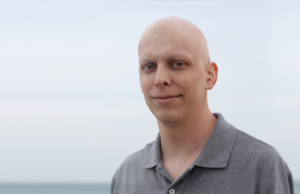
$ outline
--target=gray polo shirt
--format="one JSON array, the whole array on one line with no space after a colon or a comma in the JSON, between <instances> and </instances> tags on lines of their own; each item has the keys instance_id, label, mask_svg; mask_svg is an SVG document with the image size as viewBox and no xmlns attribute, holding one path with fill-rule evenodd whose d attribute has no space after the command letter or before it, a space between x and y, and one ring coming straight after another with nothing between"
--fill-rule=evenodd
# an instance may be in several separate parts
<instances>
[{"instance_id":1,"label":"gray polo shirt","mask_svg":"<svg viewBox=\"0 0 300 194\"><path fill-rule=\"evenodd\" d=\"M116 172L112 180L111 187L111 194L197 194L201 193L206 194L287 194L294 193L292 175L287 165L283 160L275 149L269 145L237 129L225 121L221 114L214 114L218 119L213 131L199 156L195 161L178 179L174 181L162 164L160 146L160 136L158 135L156 141L146 145L145 148L127 157Z\"/></svg>"}]
</instances>

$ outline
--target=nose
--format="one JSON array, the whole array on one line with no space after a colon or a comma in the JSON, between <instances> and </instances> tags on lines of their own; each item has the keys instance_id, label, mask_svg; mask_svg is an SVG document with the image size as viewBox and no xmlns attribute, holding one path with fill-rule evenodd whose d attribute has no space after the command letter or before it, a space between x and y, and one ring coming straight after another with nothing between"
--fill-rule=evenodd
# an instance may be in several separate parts
<instances>
[{"instance_id":1,"label":"nose","mask_svg":"<svg viewBox=\"0 0 300 194\"><path fill-rule=\"evenodd\" d=\"M167 67L163 66L158 66L157 71L156 69L155 85L156 87L160 87L169 86L171 85L171 82L169 72Z\"/></svg>"}]
</instances>

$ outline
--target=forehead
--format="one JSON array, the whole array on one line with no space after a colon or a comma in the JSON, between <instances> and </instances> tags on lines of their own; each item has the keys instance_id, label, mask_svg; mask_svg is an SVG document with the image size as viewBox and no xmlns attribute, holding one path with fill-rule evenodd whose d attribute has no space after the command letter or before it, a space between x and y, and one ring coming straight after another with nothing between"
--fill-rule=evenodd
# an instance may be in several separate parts
<instances>
[{"instance_id":1,"label":"forehead","mask_svg":"<svg viewBox=\"0 0 300 194\"><path fill-rule=\"evenodd\" d=\"M171 58L177 59L184 58L191 60L195 58L199 57L200 48L195 37L190 34L186 34L174 31L168 31L161 29L156 29L151 32L149 32L143 36L140 42L138 50L139 52L139 58L140 62L156 59Z\"/></svg>"}]
</instances>

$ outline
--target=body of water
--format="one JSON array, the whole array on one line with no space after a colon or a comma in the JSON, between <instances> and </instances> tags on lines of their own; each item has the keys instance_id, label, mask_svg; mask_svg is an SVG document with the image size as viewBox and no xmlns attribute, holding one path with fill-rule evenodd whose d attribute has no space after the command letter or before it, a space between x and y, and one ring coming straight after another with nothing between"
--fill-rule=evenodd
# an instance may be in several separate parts
<instances>
[{"instance_id":1,"label":"body of water","mask_svg":"<svg viewBox=\"0 0 300 194\"><path fill-rule=\"evenodd\" d=\"M109 194L110 190L110 185L108 184L0 184L0 194Z\"/></svg>"},{"instance_id":2,"label":"body of water","mask_svg":"<svg viewBox=\"0 0 300 194\"><path fill-rule=\"evenodd\" d=\"M109 194L110 189L110 185L108 184L0 184L0 194ZM296 182L295 185L295 194L300 194L300 182Z\"/></svg>"}]
</instances>

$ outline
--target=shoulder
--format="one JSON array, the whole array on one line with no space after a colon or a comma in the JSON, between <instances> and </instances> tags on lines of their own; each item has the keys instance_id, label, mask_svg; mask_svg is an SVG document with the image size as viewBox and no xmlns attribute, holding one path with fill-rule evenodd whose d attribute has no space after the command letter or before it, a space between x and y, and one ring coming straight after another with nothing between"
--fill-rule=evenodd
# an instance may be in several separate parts
<instances>
[{"instance_id":1,"label":"shoulder","mask_svg":"<svg viewBox=\"0 0 300 194\"><path fill-rule=\"evenodd\" d=\"M127 157L126 157L117 170L114 176L114 178L117 178L126 177L127 174L131 172L136 172L136 174L140 166L140 168L142 168L141 166L145 160L149 151L153 146L154 142L150 142L142 149L136 152L135 152Z\"/></svg>"},{"instance_id":2,"label":"shoulder","mask_svg":"<svg viewBox=\"0 0 300 194\"><path fill-rule=\"evenodd\" d=\"M235 140L234 144L230 158L229 165L233 168L238 169L246 176L248 180L256 180L257 183L264 192L267 191L273 193L290 193L293 189L293 180L292 175L287 165L278 152L275 148L268 144L246 133L236 129Z\"/></svg>"},{"instance_id":3,"label":"shoulder","mask_svg":"<svg viewBox=\"0 0 300 194\"><path fill-rule=\"evenodd\" d=\"M273 158L273 159L276 158L280 157L280 156L276 149L270 145L246 133L237 129L236 130L235 141L234 145L234 149L239 150L237 151L242 151L246 152L250 156L265 156Z\"/></svg>"},{"instance_id":4,"label":"shoulder","mask_svg":"<svg viewBox=\"0 0 300 194\"><path fill-rule=\"evenodd\" d=\"M111 193L132 193L132 188L138 187L141 177L144 177L145 173L145 168L142 167L143 162L144 162L148 152L153 146L154 142L150 142L152 143L147 144L144 148L130 155L124 160L116 171L112 179L111 184Z\"/></svg>"},{"instance_id":5,"label":"shoulder","mask_svg":"<svg viewBox=\"0 0 300 194\"><path fill-rule=\"evenodd\" d=\"M138 166L142 165L142 164L147 156L148 153L151 148L153 147L154 143L155 142L150 142L142 149L136 152L135 152L124 159L124 160L120 166L121 169L124 169L134 167L136 168L137 164Z\"/></svg>"},{"instance_id":6,"label":"shoulder","mask_svg":"<svg viewBox=\"0 0 300 194\"><path fill-rule=\"evenodd\" d=\"M269 166L276 163L279 164L283 162L283 161L280 155L276 149L270 145L244 132L237 129L236 132L235 136L235 140L232 151L232 157L236 160L240 162L246 162L248 166L249 165L252 164L258 167L263 166Z\"/></svg>"}]
</instances>

